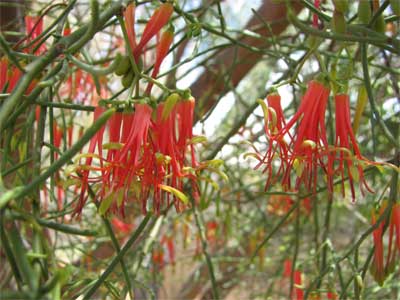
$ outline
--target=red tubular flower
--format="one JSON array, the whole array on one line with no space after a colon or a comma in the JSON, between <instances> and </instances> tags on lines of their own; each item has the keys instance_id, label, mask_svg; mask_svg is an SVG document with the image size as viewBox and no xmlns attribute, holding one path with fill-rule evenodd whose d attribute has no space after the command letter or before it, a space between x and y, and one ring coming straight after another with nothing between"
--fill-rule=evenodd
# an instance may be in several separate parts
<instances>
[{"instance_id":1,"label":"red tubular flower","mask_svg":"<svg viewBox=\"0 0 400 300\"><path fill-rule=\"evenodd\" d=\"M165 25L166 25L171 16L173 12L173 5L170 3L164 3L158 8L154 12L152 16L146 25L141 38L137 46L134 48L133 53L136 61L137 61L142 52L144 48L151 38L155 36L161 29Z\"/></svg>"},{"instance_id":2,"label":"red tubular flower","mask_svg":"<svg viewBox=\"0 0 400 300\"><path fill-rule=\"evenodd\" d=\"M80 214L87 199L87 192L89 180L90 181L96 180L89 177L91 168L93 169L91 166L94 154L97 146L98 150L98 156L100 159L100 163L102 166L102 145L103 137L105 129L105 124L93 137L90 142L88 151L88 155L86 159L84 167L80 173L81 184L81 188L80 197L76 207L75 208L74 214ZM94 112L94 120L96 120L101 116L105 109L101 107L97 107Z\"/></svg>"},{"instance_id":3,"label":"red tubular flower","mask_svg":"<svg viewBox=\"0 0 400 300\"><path fill-rule=\"evenodd\" d=\"M59 127L55 119L53 122L53 141L55 148L59 149L61 145L61 143L63 136L63 132L62 128ZM55 158L58 159L58 152L55 152Z\"/></svg>"},{"instance_id":4,"label":"red tubular flower","mask_svg":"<svg viewBox=\"0 0 400 300\"><path fill-rule=\"evenodd\" d=\"M395 266L399 264L396 261L398 257L397 254L400 254L400 203L395 203L392 207L391 214L388 219L384 220L379 224L378 228L373 231L373 237L375 249L374 252L374 260L371 269L371 273L380 286L382 285L387 277L394 272ZM385 225L387 225L389 233L387 247L388 249L385 264L384 261L384 246L383 237ZM382 215L387 206L386 200L381 206L379 211L379 215ZM375 214L375 209L372 212L372 225L376 224L377 218Z\"/></svg>"},{"instance_id":5,"label":"red tubular flower","mask_svg":"<svg viewBox=\"0 0 400 300\"><path fill-rule=\"evenodd\" d=\"M131 49L135 49L136 47L136 40L134 24L135 20L135 5L134 3L130 3L127 7L124 13L125 24L129 42Z\"/></svg>"},{"instance_id":6,"label":"red tubular flower","mask_svg":"<svg viewBox=\"0 0 400 300\"><path fill-rule=\"evenodd\" d=\"M197 161L195 155L194 147L193 143L189 143L193 137L193 131L192 133L193 125L193 120L195 104L195 100L192 96L187 99L183 99L177 104L178 132L177 146L182 160L184 159L185 152L188 146L190 146L192 167L197 167Z\"/></svg>"},{"instance_id":7,"label":"red tubular flower","mask_svg":"<svg viewBox=\"0 0 400 300\"><path fill-rule=\"evenodd\" d=\"M169 180L170 184L169 185L175 188L182 189L182 184L180 178L184 176L181 171L184 162L178 152L177 146L176 127L176 118L177 114L176 109L176 105L172 110L166 117L164 113L165 103L160 103L157 108L157 119L155 125L156 132L155 141L157 152L161 153L163 156L168 157L170 161L167 167L168 172L166 172L172 176Z\"/></svg>"},{"instance_id":8,"label":"red tubular flower","mask_svg":"<svg viewBox=\"0 0 400 300\"><path fill-rule=\"evenodd\" d=\"M139 104L135 104L135 111L132 119L125 117L121 143L125 143L122 148L115 157L115 162L113 172L114 178L112 191L115 192L122 188L123 194L123 202L127 201L129 189L130 189L134 178L139 170L139 159L143 146L147 145L148 132L151 122L152 109L149 105L137 103ZM132 121L130 125L125 125L125 121ZM128 135L126 131L128 128L130 129Z\"/></svg>"},{"instance_id":9,"label":"red tubular flower","mask_svg":"<svg viewBox=\"0 0 400 300\"><path fill-rule=\"evenodd\" d=\"M129 224L124 222L120 220L116 217L113 217L111 221L112 225L120 232L124 234L129 234L132 230L134 228L134 224Z\"/></svg>"},{"instance_id":10,"label":"red tubular flower","mask_svg":"<svg viewBox=\"0 0 400 300\"><path fill-rule=\"evenodd\" d=\"M317 184L317 176L318 166L320 166L326 171L326 164L323 160L322 154L326 152L328 145L326 134L325 121L325 112L330 89L318 81L313 80L309 83L308 88L295 115L291 119L279 133L281 139L286 135L296 122L300 122L292 141L290 145L292 149L287 162L287 167L283 177L282 184L286 190L291 188L290 177L290 172L294 167L297 177L295 188L298 189L302 183L307 189L315 192Z\"/></svg>"},{"instance_id":11,"label":"red tubular flower","mask_svg":"<svg viewBox=\"0 0 400 300\"><path fill-rule=\"evenodd\" d=\"M392 209L391 224L394 228L396 233L396 239L397 249L400 253L400 203L395 203Z\"/></svg>"},{"instance_id":12,"label":"red tubular flower","mask_svg":"<svg viewBox=\"0 0 400 300\"><path fill-rule=\"evenodd\" d=\"M345 191L344 185L346 173L348 174L353 203L355 199L354 180L360 181L360 189L363 195L364 194L363 187L365 187L369 192L374 193L368 186L364 178L362 166L359 164L355 167L353 160L360 160L367 161L361 154L353 132L350 120L350 115L349 96L345 94L338 94L335 96L336 114L336 136L335 145L336 149L339 149L337 158L339 162L339 165L337 170L342 178L342 192L344 197ZM354 152L354 158L351 156ZM348 172L344 172L346 168Z\"/></svg>"},{"instance_id":13,"label":"red tubular flower","mask_svg":"<svg viewBox=\"0 0 400 300\"><path fill-rule=\"evenodd\" d=\"M315 13L313 13L313 26L314 28L318 28L318 15ZM319 9L320 7L320 0L314 0L314 5L316 9Z\"/></svg>"},{"instance_id":14,"label":"red tubular flower","mask_svg":"<svg viewBox=\"0 0 400 300\"><path fill-rule=\"evenodd\" d=\"M302 284L302 274L299 270L295 270L294 273L294 284L298 286L301 286ZM302 300L304 295L302 288L296 287L295 288L296 298L294 299L298 300Z\"/></svg>"},{"instance_id":15,"label":"red tubular flower","mask_svg":"<svg viewBox=\"0 0 400 300\"><path fill-rule=\"evenodd\" d=\"M69 148L71 148L72 144L73 136L74 125L72 119L71 121L68 125L67 130L67 143Z\"/></svg>"},{"instance_id":16,"label":"red tubular flower","mask_svg":"<svg viewBox=\"0 0 400 300\"><path fill-rule=\"evenodd\" d=\"M185 99L181 99L177 106L178 116L178 139L177 146L182 160L187 164L187 159L185 159L185 154L188 148L190 148L190 152L191 166L192 169L199 168L200 164L197 162L194 145L192 128L193 130L193 119L194 115L195 99L191 96ZM184 175L189 178L190 178L191 182L192 190L192 195L195 201L199 201L200 193L199 188L197 184L197 178L193 173L189 172Z\"/></svg>"},{"instance_id":17,"label":"red tubular flower","mask_svg":"<svg viewBox=\"0 0 400 300\"><path fill-rule=\"evenodd\" d=\"M291 259L286 259L284 262L284 268L283 276L286 277L291 277L293 272L293 282L295 286L294 289L296 295L294 299L293 295L293 291L291 289L290 294L290 299L302 300L304 292L303 292L302 288L298 287L302 285L302 275L301 271L297 270L293 270L293 265Z\"/></svg>"},{"instance_id":18,"label":"red tubular flower","mask_svg":"<svg viewBox=\"0 0 400 300\"><path fill-rule=\"evenodd\" d=\"M4 92L9 93L12 91L23 74L22 75L22 71L13 65L9 65L8 59L5 57L0 58L0 92ZM25 16L26 28L27 39L28 44L30 42L42 33L43 27L43 22L42 18L37 18L29 16ZM36 80L33 80L27 89L25 94L29 94L36 85ZM34 54L40 54L46 51L46 47L43 43L37 50ZM26 50L26 52L31 52L35 47L39 43L36 43Z\"/></svg>"},{"instance_id":19,"label":"red tubular flower","mask_svg":"<svg viewBox=\"0 0 400 300\"><path fill-rule=\"evenodd\" d=\"M2 93L6 91L7 90L5 90L8 79L8 61L6 57L2 57L0 60L0 90Z\"/></svg>"},{"instance_id":20,"label":"red tubular flower","mask_svg":"<svg viewBox=\"0 0 400 300\"><path fill-rule=\"evenodd\" d=\"M281 98L279 94L277 93L274 93L267 95L267 102L270 109L271 107L273 111L269 110L269 117L271 121L270 120L269 127L269 131L267 130L272 136L279 132L281 130L282 130L286 123L281 104Z\"/></svg>"},{"instance_id":21,"label":"red tubular flower","mask_svg":"<svg viewBox=\"0 0 400 300\"><path fill-rule=\"evenodd\" d=\"M160 67L162 62L166 56L171 45L174 37L173 31L169 30L168 30L162 33L160 40L157 45L156 52L156 58L153 70L151 76L152 78L156 78L159 72ZM154 83L150 82L149 83L146 90L146 94L149 95L151 91L153 84Z\"/></svg>"},{"instance_id":22,"label":"red tubular flower","mask_svg":"<svg viewBox=\"0 0 400 300\"><path fill-rule=\"evenodd\" d=\"M8 59L6 57L2 57L0 60L0 91L8 93L12 92L12 91L23 74L22 73L18 68L11 64L10 66ZM25 94L29 94L32 90L36 84L36 80L34 80L29 86Z\"/></svg>"},{"instance_id":23,"label":"red tubular flower","mask_svg":"<svg viewBox=\"0 0 400 300\"><path fill-rule=\"evenodd\" d=\"M25 16L25 20L27 36L27 42L29 43L36 39L43 31L43 17L42 17ZM39 48L33 53L39 55L43 53L47 50L45 44L40 41L38 41L25 50L28 52L33 52L33 50L41 43Z\"/></svg>"},{"instance_id":24,"label":"red tubular flower","mask_svg":"<svg viewBox=\"0 0 400 300\"><path fill-rule=\"evenodd\" d=\"M283 275L285 277L289 277L291 276L292 268L292 261L289 259L287 259L284 261L284 265L283 270L284 268Z\"/></svg>"},{"instance_id":25,"label":"red tubular flower","mask_svg":"<svg viewBox=\"0 0 400 300\"><path fill-rule=\"evenodd\" d=\"M267 178L265 186L266 191L271 184L273 177L276 182L284 172L287 166L289 148L282 135L279 134L286 124L281 104L281 96L277 93L274 93L267 95L267 106L264 102L260 103L262 105L264 112L264 121L265 119L264 129L268 139L268 148L264 156L255 168L258 169L263 163L265 166L263 173L267 172ZM279 153L280 161L279 168L275 175L273 173L273 164L272 162L277 152ZM289 132L288 136L291 137Z\"/></svg>"},{"instance_id":26,"label":"red tubular flower","mask_svg":"<svg viewBox=\"0 0 400 300\"><path fill-rule=\"evenodd\" d=\"M383 234L384 222L381 222L378 227L378 228L373 231L373 238L375 250L374 251L374 258L371 270L374 277L377 282L381 285L382 285L385 277L384 264L384 259L383 238ZM372 224L373 226L376 222L376 218L374 210L372 213Z\"/></svg>"},{"instance_id":27,"label":"red tubular flower","mask_svg":"<svg viewBox=\"0 0 400 300\"><path fill-rule=\"evenodd\" d=\"M135 104L135 111L134 115L126 143L121 151L118 156L118 162L125 164L129 164L132 166L136 166L138 162L140 151L140 147L147 142L147 134L149 127L151 123L151 118L152 110L150 106L146 104Z\"/></svg>"}]
</instances>

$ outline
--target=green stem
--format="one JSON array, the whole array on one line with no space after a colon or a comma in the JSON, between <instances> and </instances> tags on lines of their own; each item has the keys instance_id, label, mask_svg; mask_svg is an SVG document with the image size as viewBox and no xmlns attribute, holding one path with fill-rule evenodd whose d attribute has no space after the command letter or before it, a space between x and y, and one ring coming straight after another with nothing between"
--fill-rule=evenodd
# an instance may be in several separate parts
<instances>
[{"instance_id":1,"label":"green stem","mask_svg":"<svg viewBox=\"0 0 400 300\"><path fill-rule=\"evenodd\" d=\"M371 19L368 25L368 27L370 27L371 28L379 17L388 6L390 1L386 0L378 9Z\"/></svg>"},{"instance_id":2,"label":"green stem","mask_svg":"<svg viewBox=\"0 0 400 300\"><path fill-rule=\"evenodd\" d=\"M294 13L289 10L288 17L292 24L298 28L303 32L311 35L318 36L323 38L337 41L366 43L375 45L396 54L399 53L400 49L399 42L389 38L384 35L380 34L357 25L348 26L349 31L353 34L339 34L337 33L319 30L306 25L297 18Z\"/></svg>"},{"instance_id":3,"label":"green stem","mask_svg":"<svg viewBox=\"0 0 400 300\"><path fill-rule=\"evenodd\" d=\"M345 254L338 258L334 259L334 263L338 266L340 262L348 258L355 250L359 248L362 243L371 235L374 230L378 228L383 221L386 220L390 213L393 205L393 202L390 201L389 204L382 214L377 220L377 222L368 228L355 243L351 246L349 250L345 252ZM323 270L322 270L318 276L312 281L306 290L304 294L304 299L306 300L310 292L323 277L328 274L331 268L332 267L328 266ZM395 170L394 172L398 173Z\"/></svg>"},{"instance_id":4,"label":"green stem","mask_svg":"<svg viewBox=\"0 0 400 300\"><path fill-rule=\"evenodd\" d=\"M301 235L300 230L300 205L297 205L296 211L297 215L296 216L295 229L294 233L295 239L294 251L292 259L292 266L290 278L290 287L289 289L291 295L293 290L294 284L294 273L296 268L296 264L298 255L299 246L300 242L299 240ZM297 202L301 201L297 198Z\"/></svg>"},{"instance_id":5,"label":"green stem","mask_svg":"<svg viewBox=\"0 0 400 300\"><path fill-rule=\"evenodd\" d=\"M361 55L362 65L364 77L364 81L368 96L369 102L371 107L371 111L372 111L375 118L381 128L389 141L393 145L397 148L399 148L399 144L398 143L382 119L377 109L373 94L368 67L367 46L364 42L361 45Z\"/></svg>"},{"instance_id":6,"label":"green stem","mask_svg":"<svg viewBox=\"0 0 400 300\"><path fill-rule=\"evenodd\" d=\"M35 219L38 224L45 227L58 231L63 232L68 234L84 236L96 236L97 232L93 230L87 229L81 229L67 225L58 223L56 222L49 221L45 219Z\"/></svg>"},{"instance_id":7,"label":"green stem","mask_svg":"<svg viewBox=\"0 0 400 300\"><path fill-rule=\"evenodd\" d=\"M192 210L194 215L195 221L199 234L201 242L202 248L203 253L206 260L206 262L208 270L210 277L212 287L213 299L220 299L214 269L211 258L207 250L207 244L205 234L204 225L196 208L196 205L193 198L191 198L192 206Z\"/></svg>"},{"instance_id":8,"label":"green stem","mask_svg":"<svg viewBox=\"0 0 400 300\"><path fill-rule=\"evenodd\" d=\"M259 251L272 237L281 227L295 210L296 210L300 203L300 198L281 219L271 230L269 233L264 239L257 247L254 251L252 255L250 257L250 261L253 261L254 259L257 255Z\"/></svg>"},{"instance_id":9,"label":"green stem","mask_svg":"<svg viewBox=\"0 0 400 300\"><path fill-rule=\"evenodd\" d=\"M333 198L331 193L330 192L327 201L327 206L325 216L324 229L322 237L322 243L324 244L322 252L322 259L321 266L320 270L324 270L326 268L327 260L328 249L327 240L329 235L330 229L330 220L332 208Z\"/></svg>"},{"instance_id":10,"label":"green stem","mask_svg":"<svg viewBox=\"0 0 400 300\"><path fill-rule=\"evenodd\" d=\"M121 61L122 57L120 54L117 54L110 65L106 67L96 67L92 65L87 64L79 60L73 56L71 55L67 55L68 59L81 69L89 73L94 75L101 76L107 75L113 72Z\"/></svg>"},{"instance_id":11,"label":"green stem","mask_svg":"<svg viewBox=\"0 0 400 300\"><path fill-rule=\"evenodd\" d=\"M82 48L93 36L96 32L97 26L98 28L97 23L99 20L99 4L98 0L91 0L90 3L90 9L91 19L89 24L84 34L78 41L68 48L66 52L72 54L76 52Z\"/></svg>"},{"instance_id":12,"label":"green stem","mask_svg":"<svg viewBox=\"0 0 400 300\"><path fill-rule=\"evenodd\" d=\"M94 106L77 104L69 103L55 102L43 101L39 100L35 102L36 104L48 107L60 108L67 109L83 111L95 112L94 111L96 107Z\"/></svg>"},{"instance_id":13,"label":"green stem","mask_svg":"<svg viewBox=\"0 0 400 300\"><path fill-rule=\"evenodd\" d=\"M5 224L6 226L4 215L4 211L0 211L0 237L2 249L3 250L8 262L10 266L16 282L19 289L21 290L23 283L21 274L18 268L17 259L14 254L13 252L5 231Z\"/></svg>"},{"instance_id":14,"label":"green stem","mask_svg":"<svg viewBox=\"0 0 400 300\"><path fill-rule=\"evenodd\" d=\"M107 232L109 235L111 239L113 245L117 253L117 255L120 253L121 249L118 241L114 233L111 225L107 218L103 217L102 218L102 219L105 225ZM125 262L123 258L124 257L120 257L120 262L124 277L126 283L128 288L128 292L131 299L134 299L134 297L130 278L127 269Z\"/></svg>"},{"instance_id":15,"label":"green stem","mask_svg":"<svg viewBox=\"0 0 400 300\"><path fill-rule=\"evenodd\" d=\"M99 278L90 288L84 295L82 300L87 300L91 299L95 292L111 273L116 266L138 238L146 226L151 217L151 214L147 214L144 218L141 223L129 239L121 250L113 259L106 269Z\"/></svg>"},{"instance_id":16,"label":"green stem","mask_svg":"<svg viewBox=\"0 0 400 300\"><path fill-rule=\"evenodd\" d=\"M19 62L15 56L14 56L13 52L10 48L5 39L2 33L0 31L0 49L6 54L10 61L11 62L23 73L25 73L26 72L23 67L19 64Z\"/></svg>"},{"instance_id":17,"label":"green stem","mask_svg":"<svg viewBox=\"0 0 400 300\"><path fill-rule=\"evenodd\" d=\"M112 115L115 111L115 109L109 109L101 115L87 131L83 134L81 138L56 161L44 172L39 176L33 179L32 182L25 186L19 186L15 188L4 193L0 198L0 208L6 205L9 201L13 199L17 199L25 196L35 189L41 184L48 178L57 171L67 162L75 156L85 145L98 131L106 122Z\"/></svg>"}]
</instances>

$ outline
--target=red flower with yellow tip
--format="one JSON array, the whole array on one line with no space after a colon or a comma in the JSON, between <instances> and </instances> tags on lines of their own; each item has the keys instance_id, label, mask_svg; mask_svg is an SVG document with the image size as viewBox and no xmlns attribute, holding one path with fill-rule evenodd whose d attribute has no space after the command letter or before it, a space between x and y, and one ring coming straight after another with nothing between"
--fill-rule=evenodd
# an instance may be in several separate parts
<instances>
[{"instance_id":1,"label":"red flower with yellow tip","mask_svg":"<svg viewBox=\"0 0 400 300\"><path fill-rule=\"evenodd\" d=\"M290 131L296 123L299 123L293 136L293 139L290 144L290 151L286 169L282 180L282 184L285 189L291 189L291 171L295 170L297 177L294 189L298 190L302 184L308 190L316 191L318 172L318 166L326 171L326 161L324 161L323 156L328 146L325 124L325 115L326 107L330 90L324 83L314 80L309 83L308 88L295 115L289 121L279 133L281 139L285 135L290 134Z\"/></svg>"},{"instance_id":2,"label":"red flower with yellow tip","mask_svg":"<svg viewBox=\"0 0 400 300\"><path fill-rule=\"evenodd\" d=\"M359 162L362 161L367 162L367 160L363 158L360 151L351 125L350 116L349 96L346 94L337 94L335 97L336 119L336 132L335 147L336 151L335 159L338 161L339 165L335 172L340 174L342 181L342 191L344 197L345 191L344 185L346 174L348 177L353 203L355 200L355 195L354 182L360 182L360 191L364 194L363 186L370 192L373 192L368 186L364 178L363 169Z\"/></svg>"},{"instance_id":3,"label":"red flower with yellow tip","mask_svg":"<svg viewBox=\"0 0 400 300\"><path fill-rule=\"evenodd\" d=\"M268 148L264 157L260 159L260 163L254 169L259 168L263 163L265 166L263 172L268 174L265 186L265 191L273 183L277 181L284 172L287 166L288 156L289 150L288 145L283 136L279 134L286 124L281 104L281 96L276 92L266 96L267 104L261 100L258 101L262 106L264 113L264 118L265 122L264 127L265 132L268 138ZM277 172L273 175L273 160L278 152L280 160L279 168ZM288 135L291 139L290 133Z\"/></svg>"}]
</instances>

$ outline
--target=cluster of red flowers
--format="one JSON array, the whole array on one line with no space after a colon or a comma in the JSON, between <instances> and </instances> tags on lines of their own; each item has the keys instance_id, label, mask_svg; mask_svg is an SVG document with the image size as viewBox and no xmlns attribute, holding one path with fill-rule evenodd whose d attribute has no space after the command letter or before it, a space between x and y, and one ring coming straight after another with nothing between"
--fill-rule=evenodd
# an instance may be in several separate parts
<instances>
[{"instance_id":1,"label":"cluster of red flowers","mask_svg":"<svg viewBox=\"0 0 400 300\"><path fill-rule=\"evenodd\" d=\"M102 210L106 211L110 208L123 214L124 204L128 198L138 198L142 204L143 214L147 211L147 200L152 193L153 206L156 213L160 212L166 199L168 206L173 198L182 200L173 202L179 212L182 208L182 203L187 201L186 197L182 194L184 178L192 179L194 189L197 191L197 187L194 183L195 175L194 169L197 165L192 140L192 130L194 103L194 98L182 99L177 94L173 94L169 97L177 97L176 102L172 108L161 102L154 111L148 104L140 103L135 104L135 112L118 112L113 115L105 126L91 140L84 164L77 167L81 186L80 202L75 211L80 212L88 196L88 183L100 183L95 191L102 203ZM94 114L95 119L99 117L104 109L98 106ZM107 127L109 129L108 140L105 144L104 135ZM94 159L98 159L98 166L91 165ZM114 203L112 199L118 199Z\"/></svg>"},{"instance_id":2,"label":"cluster of red flowers","mask_svg":"<svg viewBox=\"0 0 400 300\"><path fill-rule=\"evenodd\" d=\"M76 213L80 213L88 197L89 183L100 183L93 186L97 199L101 200L100 209L102 213L110 210L117 211L124 216L124 203L129 199L138 199L142 206L143 213L147 213L147 201L151 197L154 210L157 213L172 201L179 212L188 200L182 192L185 178L191 179L194 195L198 194L195 182L195 170L197 166L192 139L193 116L195 101L193 97L172 93L163 103L159 103L155 109L149 104L152 85L150 81L145 91L145 97L134 104L134 109L127 107L124 112L115 113L104 127L98 131L90 143L88 153L81 156L86 162L77 167L77 177L81 184L80 200L76 208ZM155 10L145 27L139 42L136 42L134 22L135 16L135 7L133 3L127 7L124 13L126 24L126 31L132 55L137 65L141 64L140 59L144 57L145 48L150 40L159 33L169 20L173 10L172 4L165 3ZM155 60L151 77L156 78L163 60L166 56L173 39L173 32L168 30L162 33L156 47ZM94 119L98 118L105 109L101 107L97 107L94 113ZM107 136L103 137L108 127L108 141L104 143ZM97 165L92 164L94 160L98 161Z\"/></svg>"},{"instance_id":3,"label":"cluster of red flowers","mask_svg":"<svg viewBox=\"0 0 400 300\"><path fill-rule=\"evenodd\" d=\"M264 172L267 172L266 189L274 182L280 180L284 190L298 190L302 187L309 191L316 192L318 175L320 168L326 176L329 191L333 192L333 180L335 175L339 175L342 180L342 190L344 195L345 188L344 183L347 176L353 201L355 201L354 183L359 181L362 193L364 193L363 187L372 192L364 179L362 162L371 163L361 155L352 129L350 120L349 97L345 94L335 94L336 114L336 137L334 147L328 144L325 122L325 113L330 91L328 85L316 80L310 82L297 111L290 120L286 122L282 110L279 95L275 93L267 96L267 103L261 100L259 101L264 110L265 130L269 143L266 154L262 156L258 154L256 156L259 160L258 168L265 163ZM274 173L274 166L273 161L277 156L280 160L278 171ZM296 174L296 181L293 187L291 182L292 169ZM295 131L292 130L297 123L298 125Z\"/></svg>"},{"instance_id":4,"label":"cluster of red flowers","mask_svg":"<svg viewBox=\"0 0 400 300\"><path fill-rule=\"evenodd\" d=\"M400 254L400 202L393 205L390 216L386 222L381 222L373 232L373 239L375 248L374 251L374 257L371 269L371 273L377 282L382 286L386 277L394 271L396 264L396 258L397 254ZM385 264L384 260L384 246L383 239L385 228L387 225L389 230L387 258ZM375 209L372 213L372 225L376 224L377 220ZM387 206L386 201L380 208L379 214L381 215ZM396 236L396 240L394 243L394 236Z\"/></svg>"}]
</instances>

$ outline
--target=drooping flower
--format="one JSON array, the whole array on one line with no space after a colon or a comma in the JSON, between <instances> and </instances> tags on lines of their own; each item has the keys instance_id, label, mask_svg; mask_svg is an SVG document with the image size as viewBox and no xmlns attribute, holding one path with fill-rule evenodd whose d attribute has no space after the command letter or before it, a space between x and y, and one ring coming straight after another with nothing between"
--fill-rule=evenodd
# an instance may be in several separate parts
<instances>
[{"instance_id":1,"label":"drooping flower","mask_svg":"<svg viewBox=\"0 0 400 300\"><path fill-rule=\"evenodd\" d=\"M86 155L85 164L79 168L78 176L81 182L81 186L80 197L77 204L75 208L74 214L80 214L86 201L88 197L87 192L89 186L89 182L94 182L100 180L99 177L90 177L90 170L98 170L100 169L92 166L92 162L94 157L99 159L101 166L103 162L102 157L103 137L105 129L105 125L103 125L99 131L95 134L91 140L89 145L88 154ZM104 111L104 107L97 107L94 112L94 120L97 120L101 116ZM97 147L98 153L96 156L95 151Z\"/></svg>"},{"instance_id":2,"label":"drooping flower","mask_svg":"<svg viewBox=\"0 0 400 300\"><path fill-rule=\"evenodd\" d=\"M328 146L325 124L325 113L330 89L318 80L314 80L309 83L308 88L295 115L289 121L279 133L281 138L290 133L291 128L298 122L300 122L293 135L293 139L290 144L290 153L287 163L287 167L283 176L282 184L285 189L291 189L291 170L295 170L297 177L295 188L297 191L302 184L308 190L315 192L317 184L318 172L320 166L326 173L327 163L324 159L323 154L326 153Z\"/></svg>"},{"instance_id":3,"label":"drooping flower","mask_svg":"<svg viewBox=\"0 0 400 300\"><path fill-rule=\"evenodd\" d=\"M397 249L400 253L400 203L395 203L392 209L391 226L394 226L391 228L394 228L396 235L396 239Z\"/></svg>"},{"instance_id":4,"label":"drooping flower","mask_svg":"<svg viewBox=\"0 0 400 300\"><path fill-rule=\"evenodd\" d=\"M336 114L336 140L335 138L336 159L340 163L336 171L342 177L342 189L343 197L345 194L345 189L344 184L346 175L348 176L353 203L355 200L355 195L354 182L360 182L360 189L363 195L364 193L363 186L370 192L373 192L368 186L364 178L363 169L359 161L369 162L361 155L351 124L350 115L349 96L346 94L338 94L335 96Z\"/></svg>"},{"instance_id":5,"label":"drooping flower","mask_svg":"<svg viewBox=\"0 0 400 300\"><path fill-rule=\"evenodd\" d=\"M258 169L261 165L265 165L263 172L268 174L265 186L265 191L274 182L276 182L284 172L287 166L288 157L289 151L288 144L285 140L284 136L279 134L286 124L281 104L281 97L277 92L267 95L267 104L261 100L258 101L262 106L264 113L264 130L268 139L268 148L266 152L255 169ZM273 160L275 157L278 153L280 160L279 169L274 175L273 171ZM291 137L289 132L288 136Z\"/></svg>"},{"instance_id":6,"label":"drooping flower","mask_svg":"<svg viewBox=\"0 0 400 300\"><path fill-rule=\"evenodd\" d=\"M195 103L195 99L193 97L189 97L178 102L177 106L178 130L177 147L182 160L184 160L185 151L190 147L191 161L191 166L196 168L198 164L195 155L194 144L191 142L193 137L193 123Z\"/></svg>"},{"instance_id":7,"label":"drooping flower","mask_svg":"<svg viewBox=\"0 0 400 300\"><path fill-rule=\"evenodd\" d=\"M302 285L302 275L301 271L297 270L295 270L294 273L294 278L295 292L296 296L294 299L298 300L302 300L304 296L304 294L303 290L300 286Z\"/></svg>"},{"instance_id":8,"label":"drooping flower","mask_svg":"<svg viewBox=\"0 0 400 300\"><path fill-rule=\"evenodd\" d=\"M62 139L63 137L63 130L58 124L56 120L54 120L53 123L53 143L55 148L58 149L60 148ZM55 159L58 159L58 153L56 150L55 155Z\"/></svg>"},{"instance_id":9,"label":"drooping flower","mask_svg":"<svg viewBox=\"0 0 400 300\"><path fill-rule=\"evenodd\" d=\"M32 43L34 40L38 38L43 31L43 17L39 16L39 17L30 16L28 15L26 16L25 17L25 23L26 27L27 39L26 40L28 44ZM38 40L39 41L36 41L31 45L24 50L29 53L33 53L37 55L40 55L47 51L47 47L46 46L42 41Z\"/></svg>"},{"instance_id":10,"label":"drooping flower","mask_svg":"<svg viewBox=\"0 0 400 300\"><path fill-rule=\"evenodd\" d=\"M283 277L289 278L293 276L292 280L294 284L294 292L292 289L290 292L290 299L302 300L304 296L304 293L302 288L301 287L303 282L302 279L302 273L300 270L294 269L293 271L293 264L291 260L292 259L286 259L284 262L283 273Z\"/></svg>"},{"instance_id":11,"label":"drooping flower","mask_svg":"<svg viewBox=\"0 0 400 300\"><path fill-rule=\"evenodd\" d=\"M396 203L392 206L391 213L387 219L382 221L373 232L374 252L374 256L370 271L372 275L378 284L382 286L387 276L394 272L395 266L399 264L397 262L400 252L400 203ZM372 225L376 224L379 215L382 215L387 206L386 200L380 207L378 217L374 209L371 214ZM386 261L385 262L384 239L384 231L386 226L388 227L389 231L388 237Z\"/></svg>"},{"instance_id":12,"label":"drooping flower","mask_svg":"<svg viewBox=\"0 0 400 300\"><path fill-rule=\"evenodd\" d=\"M129 42L131 49L135 49L136 47L136 38L134 25L135 19L135 6L134 2L133 2L129 4L124 12L125 25Z\"/></svg>"},{"instance_id":13,"label":"drooping flower","mask_svg":"<svg viewBox=\"0 0 400 300\"><path fill-rule=\"evenodd\" d=\"M87 198L88 187L89 183L97 184L93 190L101 204L99 210L103 213L110 210L124 215L124 205L129 199L140 200L143 214L147 212L147 201L151 199L154 212L159 214L166 203L168 206L172 200L178 212L184 207L180 204L185 198L182 193L184 180L190 179L195 192L197 186L194 171L189 171L197 167L193 144L191 140L193 136L192 129L194 99L182 100L178 94L175 103L160 103L154 115L153 110L149 105L142 103L135 103L135 112L116 113L109 119L107 123L91 140L87 154L81 154L86 162L77 168L81 185L80 201L76 209L76 214L80 212ZM99 107L95 111L95 120L100 115L103 109ZM103 138L106 129L110 133ZM92 165L94 159L97 163Z\"/></svg>"}]
</instances>

